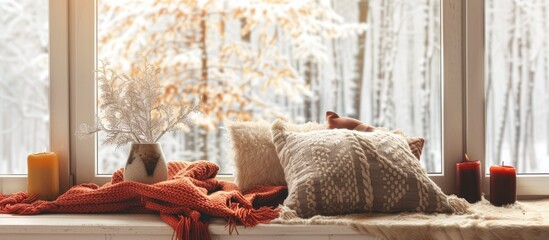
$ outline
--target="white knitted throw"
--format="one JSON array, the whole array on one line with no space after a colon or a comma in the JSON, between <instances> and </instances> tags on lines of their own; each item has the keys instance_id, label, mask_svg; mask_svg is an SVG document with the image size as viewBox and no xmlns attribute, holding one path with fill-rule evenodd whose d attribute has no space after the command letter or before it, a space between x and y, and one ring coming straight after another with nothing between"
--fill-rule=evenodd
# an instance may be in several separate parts
<instances>
[{"instance_id":1,"label":"white knitted throw","mask_svg":"<svg viewBox=\"0 0 549 240\"><path fill-rule=\"evenodd\" d=\"M318 215L307 219L299 218L296 212L285 207L281 207L281 216L270 223L275 224L308 225L316 224L329 225L345 225L361 233L371 236L375 236L381 239L407 240L424 239L474 240L481 239L504 239L545 240L549 239L549 199L539 200L518 201L514 204L501 207L496 207L490 204L486 199L469 206L470 212L465 214L448 214L440 213L434 214L412 213L370 213L333 216L322 216ZM457 197L452 195L447 198L451 201Z\"/></svg>"}]
</instances>

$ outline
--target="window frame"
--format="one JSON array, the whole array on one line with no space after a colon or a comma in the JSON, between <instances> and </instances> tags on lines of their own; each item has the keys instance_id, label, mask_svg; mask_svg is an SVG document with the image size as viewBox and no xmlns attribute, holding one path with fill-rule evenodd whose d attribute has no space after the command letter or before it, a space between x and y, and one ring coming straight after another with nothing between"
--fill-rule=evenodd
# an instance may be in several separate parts
<instances>
[{"instance_id":1,"label":"window frame","mask_svg":"<svg viewBox=\"0 0 549 240\"><path fill-rule=\"evenodd\" d=\"M465 115L465 127L466 141L465 152L467 152L471 159L481 159L482 187L484 193L489 196L490 190L490 176L486 173L489 167L486 164L486 148L485 127L486 123L485 86L485 0L465 0L466 14L464 26L466 30L465 33L465 79L466 108ZM536 198L549 196L549 174L530 174L526 175L517 175L517 180L516 193L519 198Z\"/></svg>"},{"instance_id":2,"label":"window frame","mask_svg":"<svg viewBox=\"0 0 549 240\"><path fill-rule=\"evenodd\" d=\"M48 4L49 34L49 103L50 125L50 146L49 151L54 152L58 155L59 163L59 183L61 193L67 190L72 186L71 175L69 169L70 143L69 120L69 81L68 68L69 64L68 51L68 0L49 0ZM12 193L26 190L27 186L27 175L0 175L0 193ZM21 161L26 161L26 159L21 159Z\"/></svg>"},{"instance_id":3,"label":"window frame","mask_svg":"<svg viewBox=\"0 0 549 240\"><path fill-rule=\"evenodd\" d=\"M72 103L70 107L70 120L71 132L76 133L80 125L84 123L93 123L95 112L95 103L96 101L94 80L95 42L96 38L95 31L95 19L96 9L94 0L87 0L83 1L70 1L68 6L69 8L69 52L71 61L70 68L70 102ZM79 184L87 182L93 182L101 184L108 182L108 179L103 177L95 177L95 166L95 146L96 140L94 135L89 137L71 137L71 170L75 176L75 184Z\"/></svg>"},{"instance_id":4,"label":"window frame","mask_svg":"<svg viewBox=\"0 0 549 240\"><path fill-rule=\"evenodd\" d=\"M461 27L462 17L460 0L443 0L441 6L441 14L443 19L442 38L445 46L452 46L451 48L443 47L443 69L447 69L443 75L444 109L449 109L442 111L443 126L457 126L449 128L443 128L443 157L450 160L442 162L443 174L432 174L431 178L447 193L453 193L455 183L454 163L462 160L463 139L462 128L462 92L453 90L462 88L462 47ZM76 103L71 105L71 131L75 132L80 124L92 122L96 111L95 106L96 97L94 83L95 49L96 37L96 1L92 0L71 2L70 10L71 30L70 36L71 70L71 103ZM96 162L96 136L87 138L72 138L73 149L71 159L78 159L78 162L73 161L76 175L76 183L93 182L104 183L110 180L109 176L96 176L97 169ZM231 181L233 177L222 177Z\"/></svg>"},{"instance_id":5,"label":"window frame","mask_svg":"<svg viewBox=\"0 0 549 240\"><path fill-rule=\"evenodd\" d=\"M484 126L485 122L484 103L484 0L441 0L442 77L443 108L442 113L442 174L430 174L431 179L440 186L445 193L450 194L455 192L455 163L462 161L465 151L473 159L480 159L483 173L485 166L485 139ZM70 73L71 90L70 97L71 107L70 118L71 132L75 132L80 124L93 122L96 97L94 83L96 28L96 1L91 0L70 1ZM111 179L107 176L96 176L96 136L87 138L71 137L71 168L76 176L76 183L92 182L105 183ZM549 190L547 177L535 176L519 176L517 180L517 194L522 196L541 195ZM484 193L489 195L489 177L482 173ZM232 177L220 177L226 180L232 180Z\"/></svg>"}]
</instances>

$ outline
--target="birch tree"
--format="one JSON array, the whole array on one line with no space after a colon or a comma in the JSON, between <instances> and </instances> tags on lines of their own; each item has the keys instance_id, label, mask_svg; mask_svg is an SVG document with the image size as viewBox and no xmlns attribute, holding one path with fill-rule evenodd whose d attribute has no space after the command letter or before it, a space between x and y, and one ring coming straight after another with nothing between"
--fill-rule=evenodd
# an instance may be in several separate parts
<instances>
[{"instance_id":1,"label":"birch tree","mask_svg":"<svg viewBox=\"0 0 549 240\"><path fill-rule=\"evenodd\" d=\"M509 30L506 56L507 68L507 82L504 97L503 107L503 112L501 116L501 121L498 128L498 134L495 158L497 162L501 158L501 154L505 133L507 119L509 108L510 98L513 86L513 76L515 65L512 60L515 58L515 44L516 32L515 34L516 27L510 27ZM512 26L516 26L517 12L516 5L513 1L513 6L511 10L509 25Z\"/></svg>"},{"instance_id":2,"label":"birch tree","mask_svg":"<svg viewBox=\"0 0 549 240\"><path fill-rule=\"evenodd\" d=\"M356 77L355 84L356 86L354 94L354 105L353 105L356 110L355 116L351 116L356 118L360 118L362 110L362 100L361 102L362 94L362 90L364 86L365 70L364 63L365 65L366 47L366 36L367 32L362 32L358 37L358 52L356 55L356 71L355 75ZM359 0L357 5L358 5L359 16L358 21L361 23L366 23L368 19L369 4L369 0Z\"/></svg>"},{"instance_id":3,"label":"birch tree","mask_svg":"<svg viewBox=\"0 0 549 240\"><path fill-rule=\"evenodd\" d=\"M29 153L43 151L49 149L49 70L48 5L48 1L32 1L24 0L20 1L8 0L0 3L0 24L2 28L0 35L0 92L0 174L26 174L27 170L26 158Z\"/></svg>"}]
</instances>

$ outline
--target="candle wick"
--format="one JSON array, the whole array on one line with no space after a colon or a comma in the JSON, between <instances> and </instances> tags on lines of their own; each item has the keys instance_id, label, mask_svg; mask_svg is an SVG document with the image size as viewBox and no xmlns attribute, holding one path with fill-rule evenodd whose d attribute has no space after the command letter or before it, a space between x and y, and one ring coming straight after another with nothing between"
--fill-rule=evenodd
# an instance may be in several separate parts
<instances>
[{"instance_id":1,"label":"candle wick","mask_svg":"<svg viewBox=\"0 0 549 240\"><path fill-rule=\"evenodd\" d=\"M504 161L502 161L501 164L501 166L504 166Z\"/></svg>"}]
</instances>

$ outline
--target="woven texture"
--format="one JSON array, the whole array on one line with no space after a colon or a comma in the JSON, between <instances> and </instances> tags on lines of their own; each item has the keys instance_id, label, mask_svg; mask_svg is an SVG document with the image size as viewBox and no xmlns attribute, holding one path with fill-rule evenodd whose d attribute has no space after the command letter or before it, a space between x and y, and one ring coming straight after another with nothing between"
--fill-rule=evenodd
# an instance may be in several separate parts
<instances>
[{"instance_id":1,"label":"woven texture","mask_svg":"<svg viewBox=\"0 0 549 240\"><path fill-rule=\"evenodd\" d=\"M6 196L0 194L0 213L5 213L29 215L43 213L98 213L121 212L159 212L162 219L174 229L178 239L210 239L205 220L209 217L222 217L228 220L229 233L235 230L237 223L248 227L263 223L267 223L278 216L278 211L269 206L276 206L286 195L286 188L281 186L275 187L264 187L253 189L247 194L243 195L235 184L217 180L215 177L219 169L217 164L209 162L200 161L196 162L169 162L168 167L169 180L150 185L136 182L127 182L123 180L123 168L113 174L111 182L106 184L101 187L95 184L83 184L73 187L54 201L36 201L36 196L31 196L24 192ZM253 204L260 208L254 209Z\"/></svg>"},{"instance_id":2,"label":"woven texture","mask_svg":"<svg viewBox=\"0 0 549 240\"><path fill-rule=\"evenodd\" d=\"M403 213L395 214L373 213L354 214L338 216L317 216L306 219L299 218L292 210L282 209L280 218L274 220L270 223L300 225L323 224L348 226L361 233L381 239L398 240L425 240L429 239L460 240L545 240L549 239L549 199L531 200L520 200L513 204L500 207L494 206L486 199L482 200L474 204L467 203L469 211L463 214L437 214ZM449 199L457 199L454 194Z\"/></svg>"},{"instance_id":3,"label":"woven texture","mask_svg":"<svg viewBox=\"0 0 549 240\"><path fill-rule=\"evenodd\" d=\"M411 152L404 137L400 135L385 131L364 132L341 129L300 133L287 131L286 123L281 121L275 121L272 127L273 141L278 152L288 185L288 198L284 201L284 205L293 210L301 217L310 217L316 215L335 215L370 211L385 212L415 211L420 212L453 212L447 197L434 182L430 180L426 173Z\"/></svg>"},{"instance_id":4,"label":"woven texture","mask_svg":"<svg viewBox=\"0 0 549 240\"><path fill-rule=\"evenodd\" d=\"M236 170L236 182L240 189L245 192L254 187L262 185L278 186L279 185L285 186L286 182L284 178L284 173L279 161L279 159L272 141L270 128L272 124L265 122L234 122L227 124ZM290 123L288 127L292 131L303 132L327 129L327 125L311 122L309 123L296 125Z\"/></svg>"}]
</instances>

